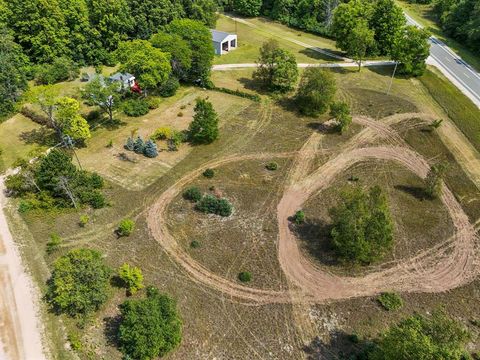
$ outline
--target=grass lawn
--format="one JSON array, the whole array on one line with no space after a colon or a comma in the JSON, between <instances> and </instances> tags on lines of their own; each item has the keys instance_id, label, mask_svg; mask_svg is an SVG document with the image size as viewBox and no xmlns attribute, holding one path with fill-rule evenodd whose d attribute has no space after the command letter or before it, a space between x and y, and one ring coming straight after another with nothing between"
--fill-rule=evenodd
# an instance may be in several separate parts
<instances>
[{"instance_id":1,"label":"grass lawn","mask_svg":"<svg viewBox=\"0 0 480 360\"><path fill-rule=\"evenodd\" d=\"M279 41L281 47L292 52L296 56L297 62L307 63L330 62L336 62L338 60L319 53L307 48L308 45L335 52L335 41L292 29L288 27L263 18L251 18L245 19L250 25L232 19L224 15L220 15L216 27L219 30L230 32L236 32L238 36L238 48L228 54L215 57L214 64L247 63L255 62L259 55L259 50L263 43L269 39L273 38ZM308 44L307 46L298 44L298 42Z\"/></svg>"},{"instance_id":2,"label":"grass lawn","mask_svg":"<svg viewBox=\"0 0 480 360\"><path fill-rule=\"evenodd\" d=\"M478 71L480 71L480 54L474 52L457 41L445 35L436 21L436 17L432 10L434 4L420 4L412 3L402 0L397 0L397 3L403 8L406 13L423 26L434 36L442 41L446 44L469 64Z\"/></svg>"},{"instance_id":3,"label":"grass lawn","mask_svg":"<svg viewBox=\"0 0 480 360\"><path fill-rule=\"evenodd\" d=\"M437 71L427 70L420 80L427 89L431 95L443 109L450 118L470 141L475 148L480 152L480 109L448 80Z\"/></svg>"},{"instance_id":4,"label":"grass lawn","mask_svg":"<svg viewBox=\"0 0 480 360\"><path fill-rule=\"evenodd\" d=\"M47 148L48 141L51 137L52 131L46 129L20 114L16 115L0 124L0 144L1 154L0 171L4 171L13 165L16 160L20 158L24 159L28 159L34 154Z\"/></svg>"}]
</instances>

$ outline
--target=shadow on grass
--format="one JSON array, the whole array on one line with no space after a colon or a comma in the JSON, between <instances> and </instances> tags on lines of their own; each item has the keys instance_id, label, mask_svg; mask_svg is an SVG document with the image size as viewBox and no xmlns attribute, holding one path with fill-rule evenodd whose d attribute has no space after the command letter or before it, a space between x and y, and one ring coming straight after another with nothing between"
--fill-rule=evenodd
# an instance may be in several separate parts
<instances>
[{"instance_id":1,"label":"shadow on grass","mask_svg":"<svg viewBox=\"0 0 480 360\"><path fill-rule=\"evenodd\" d=\"M313 59L318 60L322 60L330 62L335 61L339 61L336 58L320 52L315 50L315 48L307 48L302 50L299 52ZM344 56L344 54L340 52L329 50L331 49L325 49L319 48L317 49L322 50L328 52L329 52L338 56Z\"/></svg>"},{"instance_id":2,"label":"shadow on grass","mask_svg":"<svg viewBox=\"0 0 480 360\"><path fill-rule=\"evenodd\" d=\"M330 235L332 225L324 222L318 219L308 219L304 223L299 225L292 222L290 225L290 230L295 234L309 254L309 255L318 260L323 264L331 266L340 264L331 246ZM293 217L288 220L292 221Z\"/></svg>"},{"instance_id":3,"label":"shadow on grass","mask_svg":"<svg viewBox=\"0 0 480 360\"><path fill-rule=\"evenodd\" d=\"M398 190L402 191L412 196L421 201L430 199L430 198L425 191L424 187L415 186L399 185L395 185L394 188Z\"/></svg>"},{"instance_id":4,"label":"shadow on grass","mask_svg":"<svg viewBox=\"0 0 480 360\"><path fill-rule=\"evenodd\" d=\"M98 110L92 110L86 115L86 119L90 126L90 128L94 130L98 128L103 128L109 130L115 130L127 124L127 122L115 118L111 120L106 117L103 113Z\"/></svg>"},{"instance_id":5,"label":"shadow on grass","mask_svg":"<svg viewBox=\"0 0 480 360\"><path fill-rule=\"evenodd\" d=\"M260 81L256 79L244 77L238 79L238 80L246 89L254 91L262 95L267 95L272 93L266 89Z\"/></svg>"},{"instance_id":6,"label":"shadow on grass","mask_svg":"<svg viewBox=\"0 0 480 360\"><path fill-rule=\"evenodd\" d=\"M328 343L316 337L307 345L302 348L308 360L314 360L323 359L327 360L350 359L367 359L368 352L372 350L374 346L371 342L359 340L356 335L347 333L342 331L336 330L330 334L330 340Z\"/></svg>"},{"instance_id":7,"label":"shadow on grass","mask_svg":"<svg viewBox=\"0 0 480 360\"><path fill-rule=\"evenodd\" d=\"M27 144L35 144L43 146L49 146L47 147L54 146L57 142L56 135L54 131L44 126L40 128L22 132L19 136L19 139Z\"/></svg>"},{"instance_id":8,"label":"shadow on grass","mask_svg":"<svg viewBox=\"0 0 480 360\"><path fill-rule=\"evenodd\" d=\"M103 319L104 327L104 334L108 345L118 347L119 343L118 338L118 331L121 321L121 316L119 315L115 315L117 316L107 317Z\"/></svg>"}]
</instances>

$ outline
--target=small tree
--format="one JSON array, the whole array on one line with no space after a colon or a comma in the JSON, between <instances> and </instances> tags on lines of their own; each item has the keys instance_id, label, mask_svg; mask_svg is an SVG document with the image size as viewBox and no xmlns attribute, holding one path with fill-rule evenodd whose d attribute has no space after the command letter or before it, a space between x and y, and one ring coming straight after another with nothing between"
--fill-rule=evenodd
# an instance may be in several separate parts
<instances>
[{"instance_id":1,"label":"small tree","mask_svg":"<svg viewBox=\"0 0 480 360\"><path fill-rule=\"evenodd\" d=\"M388 311L392 311L400 309L403 305L403 301L401 297L397 293L391 292L383 292L377 299L380 304L381 304L384 309Z\"/></svg>"},{"instance_id":2,"label":"small tree","mask_svg":"<svg viewBox=\"0 0 480 360\"><path fill-rule=\"evenodd\" d=\"M143 140L140 136L138 136L134 144L133 151L138 154L143 154L145 148L145 144Z\"/></svg>"},{"instance_id":3,"label":"small tree","mask_svg":"<svg viewBox=\"0 0 480 360\"><path fill-rule=\"evenodd\" d=\"M336 120L338 124L337 128L340 133L342 133L347 130L350 125L352 121L352 118L350 114L350 109L347 103L343 102L335 102L330 105L330 116Z\"/></svg>"},{"instance_id":4,"label":"small tree","mask_svg":"<svg viewBox=\"0 0 480 360\"><path fill-rule=\"evenodd\" d=\"M68 135L74 140L82 142L91 137L89 125L87 121L80 115L80 105L78 101L72 98L66 97L62 97L57 100L57 109L56 113L57 123L60 128L63 135Z\"/></svg>"},{"instance_id":5,"label":"small tree","mask_svg":"<svg viewBox=\"0 0 480 360\"><path fill-rule=\"evenodd\" d=\"M391 54L392 59L399 62L400 64L399 72L408 75L419 76L423 74L426 68L426 60L430 53L430 45L428 41L430 35L427 30L418 28L415 26L406 26L403 31L398 34L395 39Z\"/></svg>"},{"instance_id":6,"label":"small tree","mask_svg":"<svg viewBox=\"0 0 480 360\"><path fill-rule=\"evenodd\" d=\"M135 226L135 222L132 220L127 218L120 221L117 231L117 234L120 236L129 236L133 231Z\"/></svg>"},{"instance_id":7,"label":"small tree","mask_svg":"<svg viewBox=\"0 0 480 360\"><path fill-rule=\"evenodd\" d=\"M157 145L151 140L148 140L145 144L144 151L145 152L143 152L146 157L153 158L157 157L158 155Z\"/></svg>"},{"instance_id":8,"label":"small tree","mask_svg":"<svg viewBox=\"0 0 480 360\"><path fill-rule=\"evenodd\" d=\"M66 255L60 257L54 262L52 274L47 284L48 285L47 298L50 303L57 311L65 313L71 316L85 315L96 310L107 300L109 293L109 283L111 271L103 262L101 253L94 250L86 249L77 249L69 251Z\"/></svg>"},{"instance_id":9,"label":"small tree","mask_svg":"<svg viewBox=\"0 0 480 360\"><path fill-rule=\"evenodd\" d=\"M304 223L305 221L305 214L303 210L299 210L295 213L294 218L294 222L298 225L300 225Z\"/></svg>"},{"instance_id":10,"label":"small tree","mask_svg":"<svg viewBox=\"0 0 480 360\"><path fill-rule=\"evenodd\" d=\"M313 67L311 67L306 69L300 81L296 97L296 102L301 112L310 116L316 116L326 112L335 95L336 89L335 79L330 71L324 69Z\"/></svg>"},{"instance_id":11,"label":"small tree","mask_svg":"<svg viewBox=\"0 0 480 360\"><path fill-rule=\"evenodd\" d=\"M126 144L124 146L125 149L130 151L134 151L135 143L135 142L132 137L128 137Z\"/></svg>"},{"instance_id":12,"label":"small tree","mask_svg":"<svg viewBox=\"0 0 480 360\"><path fill-rule=\"evenodd\" d=\"M197 99L195 108L194 109L195 112L193 120L190 124L188 132L190 141L195 144L209 144L218 138L218 117L211 103L203 99Z\"/></svg>"},{"instance_id":13,"label":"small tree","mask_svg":"<svg viewBox=\"0 0 480 360\"><path fill-rule=\"evenodd\" d=\"M134 295L136 292L144 287L143 282L143 275L141 269L137 267L131 266L125 262L118 270L118 275L120 279L121 279L129 294Z\"/></svg>"},{"instance_id":14,"label":"small tree","mask_svg":"<svg viewBox=\"0 0 480 360\"><path fill-rule=\"evenodd\" d=\"M199 188L197 187L193 186L188 188L187 188L183 194L183 198L190 201L194 202L198 202L202 198L202 194Z\"/></svg>"},{"instance_id":15,"label":"small tree","mask_svg":"<svg viewBox=\"0 0 480 360\"><path fill-rule=\"evenodd\" d=\"M125 301L120 307L121 315L121 321L118 330L118 337L121 351L128 357L132 359L153 359L167 354L181 343L182 324L177 311L175 301L168 296L160 294L156 288L148 287L146 298L140 299L133 299Z\"/></svg>"},{"instance_id":16,"label":"small tree","mask_svg":"<svg viewBox=\"0 0 480 360\"><path fill-rule=\"evenodd\" d=\"M284 49L280 49L277 41L272 39L263 44L260 50L260 56L257 61L258 65L258 69L254 72L253 77L261 81L264 86L273 91L286 92L292 89L296 82L298 77L298 70L296 61L294 55Z\"/></svg>"},{"instance_id":17,"label":"small tree","mask_svg":"<svg viewBox=\"0 0 480 360\"><path fill-rule=\"evenodd\" d=\"M439 163L432 165L429 171L425 180L426 183L425 192L430 198L435 198L439 196L442 190L443 178L445 177L447 166L445 163Z\"/></svg>"},{"instance_id":18,"label":"small tree","mask_svg":"<svg viewBox=\"0 0 480 360\"><path fill-rule=\"evenodd\" d=\"M366 55L369 48L373 47L374 43L374 30L369 29L368 25L366 21L359 21L349 34L347 40L346 52L350 56L357 62L358 66L358 71L360 71L362 62Z\"/></svg>"},{"instance_id":19,"label":"small tree","mask_svg":"<svg viewBox=\"0 0 480 360\"><path fill-rule=\"evenodd\" d=\"M113 117L115 110L119 107L120 103L120 95L118 91L118 84L113 82L109 82L105 83L99 76L95 76L85 87L83 93L83 97L93 104L100 107L103 112L108 114L109 120L113 122Z\"/></svg>"}]
</instances>

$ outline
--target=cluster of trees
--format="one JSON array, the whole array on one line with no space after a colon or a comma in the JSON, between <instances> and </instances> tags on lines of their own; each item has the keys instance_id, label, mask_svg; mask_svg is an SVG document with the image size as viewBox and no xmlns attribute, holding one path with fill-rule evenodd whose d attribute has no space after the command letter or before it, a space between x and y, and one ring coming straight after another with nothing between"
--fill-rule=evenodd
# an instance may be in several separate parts
<instances>
[{"instance_id":1,"label":"cluster of trees","mask_svg":"<svg viewBox=\"0 0 480 360\"><path fill-rule=\"evenodd\" d=\"M132 137L128 138L126 143L124 146L125 150L133 151L138 154L142 154L149 158L154 158L158 156L158 152L156 143L150 139L145 142L140 135L135 141Z\"/></svg>"},{"instance_id":2,"label":"cluster of trees","mask_svg":"<svg viewBox=\"0 0 480 360\"><path fill-rule=\"evenodd\" d=\"M363 0L354 0L341 4L335 9L331 27L331 33L336 39L337 46L358 62L360 70L361 62L368 56L376 55L389 56L394 60L400 62L400 72L417 76L422 74L425 69L425 61L429 54L428 33L424 30L411 26L406 26L406 20L400 7L392 0L378 0L374 2Z\"/></svg>"},{"instance_id":3,"label":"cluster of trees","mask_svg":"<svg viewBox=\"0 0 480 360\"><path fill-rule=\"evenodd\" d=\"M381 188L375 185L366 192L358 187L343 192L341 196L341 202L338 206L331 209L330 212L333 222L333 226L331 231L332 243L333 248L341 260L353 263L368 264L374 261L381 259L393 245L393 225L386 197Z\"/></svg>"},{"instance_id":4,"label":"cluster of trees","mask_svg":"<svg viewBox=\"0 0 480 360\"><path fill-rule=\"evenodd\" d=\"M186 189L183 194L183 198L197 204L194 207L199 211L204 213L220 215L221 216L226 217L230 216L233 210L232 204L225 198L221 198L208 194L203 195L201 191L198 187L193 186Z\"/></svg>"},{"instance_id":5,"label":"cluster of trees","mask_svg":"<svg viewBox=\"0 0 480 360\"><path fill-rule=\"evenodd\" d=\"M433 9L441 26L445 33L454 38L460 42L465 44L476 52L480 51L480 2L477 0L462 0L458 1L446 0L435 0ZM428 0L425 2L429 3L432 1Z\"/></svg>"},{"instance_id":6,"label":"cluster of trees","mask_svg":"<svg viewBox=\"0 0 480 360\"><path fill-rule=\"evenodd\" d=\"M81 248L72 250L55 260L51 276L47 283L47 289L46 298L52 309L58 313L85 320L92 313L96 311L109 299L111 292L110 284L113 270L104 263L102 254L95 250ZM134 359L152 359L166 354L175 348L181 341L182 324L176 308L176 302L168 296L160 293L156 288L148 287L144 298L127 300L120 305L120 320L117 335L120 348L126 357ZM129 295L133 295L144 287L142 270L137 267L124 264L118 270L118 278Z\"/></svg>"},{"instance_id":7,"label":"cluster of trees","mask_svg":"<svg viewBox=\"0 0 480 360\"><path fill-rule=\"evenodd\" d=\"M70 154L63 150L57 148L50 151L47 155L42 157L36 162L31 164L27 163L22 164L19 172L7 177L5 183L7 188L11 195L21 197L20 210L25 211L39 208L44 209L72 207L78 208L82 205L89 205L94 208L101 208L106 205L106 201L101 190L104 185L103 178L97 174L77 169L72 162L72 158Z\"/></svg>"}]
</instances>

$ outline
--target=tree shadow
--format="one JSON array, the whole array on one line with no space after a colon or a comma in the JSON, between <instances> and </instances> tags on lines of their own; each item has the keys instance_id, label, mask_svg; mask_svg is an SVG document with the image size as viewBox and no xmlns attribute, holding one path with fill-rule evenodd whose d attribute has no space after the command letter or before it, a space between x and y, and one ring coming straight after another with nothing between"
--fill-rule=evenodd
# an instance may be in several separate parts
<instances>
[{"instance_id":1,"label":"tree shadow","mask_svg":"<svg viewBox=\"0 0 480 360\"><path fill-rule=\"evenodd\" d=\"M261 81L253 78L252 78L243 77L238 79L239 83L241 83L245 88L246 89L251 90L263 95L267 95L271 93L262 83Z\"/></svg>"},{"instance_id":2,"label":"tree shadow","mask_svg":"<svg viewBox=\"0 0 480 360\"><path fill-rule=\"evenodd\" d=\"M417 186L399 185L395 185L394 188L398 190L402 191L412 196L421 201L428 200L429 198L428 194L426 192L424 187Z\"/></svg>"},{"instance_id":3,"label":"tree shadow","mask_svg":"<svg viewBox=\"0 0 480 360\"><path fill-rule=\"evenodd\" d=\"M335 330L330 335L330 342L325 342L317 337L312 340L309 344L303 347L303 351L304 351L308 360L321 360L357 359L359 360L368 359L368 353L373 349L374 345L372 342L361 340L354 334L349 334L340 330Z\"/></svg>"},{"instance_id":4,"label":"tree shadow","mask_svg":"<svg viewBox=\"0 0 480 360\"><path fill-rule=\"evenodd\" d=\"M315 48L306 48L302 50L301 49L300 53L306 55L306 56L316 60L322 60L330 62L340 60L328 55L315 50ZM338 56L344 56L344 54L340 52L329 50L331 49L317 48L320 50L326 51Z\"/></svg>"},{"instance_id":5,"label":"tree shadow","mask_svg":"<svg viewBox=\"0 0 480 360\"><path fill-rule=\"evenodd\" d=\"M107 118L107 116L97 109L90 111L85 117L90 126L91 129L103 128L109 130L115 130L128 123L119 119L115 118L111 120Z\"/></svg>"},{"instance_id":6,"label":"tree shadow","mask_svg":"<svg viewBox=\"0 0 480 360\"><path fill-rule=\"evenodd\" d=\"M35 144L43 146L54 146L57 142L56 134L53 130L43 126L41 128L33 129L29 131L25 131L19 134L19 139L27 144Z\"/></svg>"},{"instance_id":7,"label":"tree shadow","mask_svg":"<svg viewBox=\"0 0 480 360\"><path fill-rule=\"evenodd\" d=\"M106 317L103 319L104 327L104 334L107 341L107 344L111 346L118 347L119 343L118 336L118 332L121 321L121 315L117 315L115 316L110 317Z\"/></svg>"},{"instance_id":8,"label":"tree shadow","mask_svg":"<svg viewBox=\"0 0 480 360\"><path fill-rule=\"evenodd\" d=\"M307 252L313 257L326 265L338 265L339 263L338 259L333 250L331 244L331 236L330 236L332 225L325 222L319 219L308 219L302 224L296 224L292 222L290 224L290 229L297 237ZM292 221L293 217L288 219Z\"/></svg>"}]
</instances>

